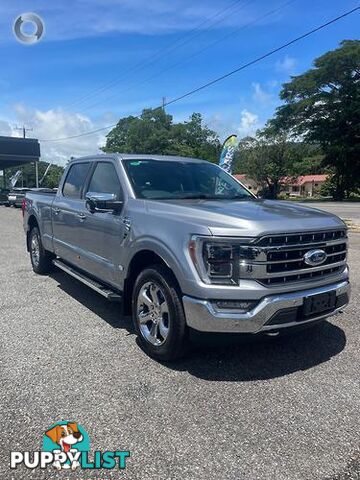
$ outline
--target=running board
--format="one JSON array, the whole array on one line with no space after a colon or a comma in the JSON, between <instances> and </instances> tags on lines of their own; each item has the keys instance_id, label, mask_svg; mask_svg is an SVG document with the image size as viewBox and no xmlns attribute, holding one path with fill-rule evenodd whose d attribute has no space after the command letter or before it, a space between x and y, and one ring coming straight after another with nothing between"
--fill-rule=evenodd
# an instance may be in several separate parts
<instances>
[{"instance_id":1,"label":"running board","mask_svg":"<svg viewBox=\"0 0 360 480\"><path fill-rule=\"evenodd\" d=\"M119 302L123 299L121 295L110 288L88 277L84 274L76 270L72 267L66 264L59 259L54 259L53 264L57 267L73 277L101 295L110 301L115 302Z\"/></svg>"}]
</instances>

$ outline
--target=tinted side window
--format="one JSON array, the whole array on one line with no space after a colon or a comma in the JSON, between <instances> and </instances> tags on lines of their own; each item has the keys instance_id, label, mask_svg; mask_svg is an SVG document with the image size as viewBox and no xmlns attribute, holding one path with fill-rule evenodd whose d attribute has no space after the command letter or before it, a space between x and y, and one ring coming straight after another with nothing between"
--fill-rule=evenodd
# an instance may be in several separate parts
<instances>
[{"instance_id":1,"label":"tinted side window","mask_svg":"<svg viewBox=\"0 0 360 480\"><path fill-rule=\"evenodd\" d=\"M88 192L99 193L108 193L115 194L117 199L122 199L121 187L119 179L117 173L113 164L109 163L102 162L97 164L88 188Z\"/></svg>"},{"instance_id":2,"label":"tinted side window","mask_svg":"<svg viewBox=\"0 0 360 480\"><path fill-rule=\"evenodd\" d=\"M86 177L88 173L89 169L90 163L78 163L70 167L69 171L64 184L63 191L63 195L67 197L76 198L80 198L81 194L81 190L85 183Z\"/></svg>"}]
</instances>

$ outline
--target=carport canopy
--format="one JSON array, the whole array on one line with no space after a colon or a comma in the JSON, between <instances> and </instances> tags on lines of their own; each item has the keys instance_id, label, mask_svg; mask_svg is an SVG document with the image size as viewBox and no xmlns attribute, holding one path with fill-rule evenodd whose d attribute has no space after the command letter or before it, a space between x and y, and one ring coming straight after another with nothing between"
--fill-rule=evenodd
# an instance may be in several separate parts
<instances>
[{"instance_id":1,"label":"carport canopy","mask_svg":"<svg viewBox=\"0 0 360 480\"><path fill-rule=\"evenodd\" d=\"M5 169L36 161L39 161L40 155L40 145L37 139L23 138L0 136L0 170L5 170Z\"/></svg>"}]
</instances>

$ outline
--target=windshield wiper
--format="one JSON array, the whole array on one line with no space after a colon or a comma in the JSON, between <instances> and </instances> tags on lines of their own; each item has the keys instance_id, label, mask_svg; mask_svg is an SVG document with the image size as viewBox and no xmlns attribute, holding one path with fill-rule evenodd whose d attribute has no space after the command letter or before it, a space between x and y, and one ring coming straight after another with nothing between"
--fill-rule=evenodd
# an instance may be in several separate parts
<instances>
[{"instance_id":1,"label":"windshield wiper","mask_svg":"<svg viewBox=\"0 0 360 480\"><path fill-rule=\"evenodd\" d=\"M179 198L184 199L198 199L219 200L226 200L243 199L250 198L250 197L246 195L238 194L230 196L217 195L203 194L200 194L196 195L192 195L181 197Z\"/></svg>"},{"instance_id":2,"label":"windshield wiper","mask_svg":"<svg viewBox=\"0 0 360 480\"><path fill-rule=\"evenodd\" d=\"M230 200L237 199L248 199L252 198L248 195L237 194L232 196L227 197L223 197Z\"/></svg>"},{"instance_id":3,"label":"windshield wiper","mask_svg":"<svg viewBox=\"0 0 360 480\"><path fill-rule=\"evenodd\" d=\"M184 199L209 199L216 198L210 195L204 194L189 194L191 195L187 195L179 197L177 198Z\"/></svg>"},{"instance_id":4,"label":"windshield wiper","mask_svg":"<svg viewBox=\"0 0 360 480\"><path fill-rule=\"evenodd\" d=\"M192 199L197 200L195 199L204 200L225 200L244 199L252 198L246 195L244 195L222 196L221 195L199 194L190 194L188 195L179 196L167 197L155 197L150 199L153 200L185 200L189 199L190 200Z\"/></svg>"}]
</instances>

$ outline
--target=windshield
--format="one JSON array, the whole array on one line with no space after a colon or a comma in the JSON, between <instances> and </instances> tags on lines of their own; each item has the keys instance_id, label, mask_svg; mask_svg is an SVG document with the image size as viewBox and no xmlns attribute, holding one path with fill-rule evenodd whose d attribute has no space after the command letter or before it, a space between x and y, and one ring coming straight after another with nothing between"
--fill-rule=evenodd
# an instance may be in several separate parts
<instances>
[{"instance_id":1,"label":"windshield","mask_svg":"<svg viewBox=\"0 0 360 480\"><path fill-rule=\"evenodd\" d=\"M193 162L172 160L168 161L148 160L124 160L123 162L137 198L143 198L160 200L171 199L248 199L255 198L233 178L219 167L211 163L201 162Z\"/></svg>"}]
</instances>

